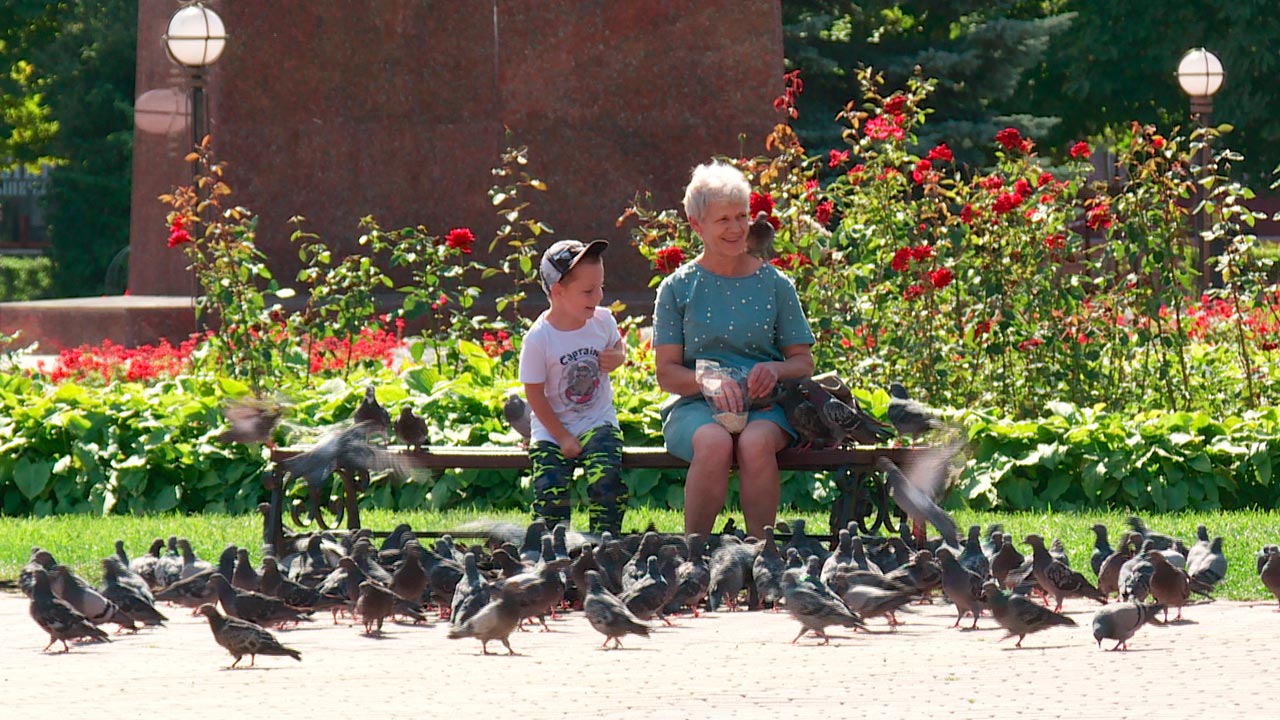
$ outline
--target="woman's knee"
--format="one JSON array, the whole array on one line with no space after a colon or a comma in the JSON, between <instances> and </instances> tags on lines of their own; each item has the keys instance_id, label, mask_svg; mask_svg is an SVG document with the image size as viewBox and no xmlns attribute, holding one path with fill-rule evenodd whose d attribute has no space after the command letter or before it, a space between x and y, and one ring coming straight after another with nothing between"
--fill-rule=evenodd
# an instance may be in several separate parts
<instances>
[{"instance_id":1,"label":"woman's knee","mask_svg":"<svg viewBox=\"0 0 1280 720\"><path fill-rule=\"evenodd\" d=\"M727 469L732 465L734 446L733 436L728 431L716 424L707 424L699 428L693 435L692 442L694 462L711 466L722 466Z\"/></svg>"},{"instance_id":2,"label":"woman's knee","mask_svg":"<svg viewBox=\"0 0 1280 720\"><path fill-rule=\"evenodd\" d=\"M775 460L777 452L786 447L789 439L785 431L775 424L767 421L760 421L749 424L743 431L737 444L737 455L740 467L745 466L747 462L756 463L764 461Z\"/></svg>"}]
</instances>

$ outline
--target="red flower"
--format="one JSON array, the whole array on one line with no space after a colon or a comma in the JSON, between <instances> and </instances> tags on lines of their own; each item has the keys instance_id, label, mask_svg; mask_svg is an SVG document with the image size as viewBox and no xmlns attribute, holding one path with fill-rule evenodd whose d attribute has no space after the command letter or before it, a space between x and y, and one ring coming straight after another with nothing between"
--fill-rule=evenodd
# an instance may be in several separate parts
<instances>
[{"instance_id":1,"label":"red flower","mask_svg":"<svg viewBox=\"0 0 1280 720\"><path fill-rule=\"evenodd\" d=\"M1070 156L1073 158L1081 158L1088 159L1091 154L1091 150L1088 144L1084 141L1079 141L1070 148Z\"/></svg>"},{"instance_id":2,"label":"red flower","mask_svg":"<svg viewBox=\"0 0 1280 720\"><path fill-rule=\"evenodd\" d=\"M988 320L984 320L975 324L973 330L973 336L975 339L984 334L989 334L992 328L992 323Z\"/></svg>"},{"instance_id":3,"label":"red flower","mask_svg":"<svg viewBox=\"0 0 1280 720\"><path fill-rule=\"evenodd\" d=\"M952 162L954 158L952 152L946 144L942 143L933 148L926 157L930 160L936 160L942 162Z\"/></svg>"},{"instance_id":4,"label":"red flower","mask_svg":"<svg viewBox=\"0 0 1280 720\"><path fill-rule=\"evenodd\" d=\"M917 284L913 284L906 288L903 293L904 300L908 301L912 301L920 297L926 292L926 288L924 286Z\"/></svg>"},{"instance_id":5,"label":"red flower","mask_svg":"<svg viewBox=\"0 0 1280 720\"><path fill-rule=\"evenodd\" d=\"M447 247L459 250L465 254L471 254L471 245L475 242L475 237L471 229L458 227L449 231L445 238L445 243Z\"/></svg>"},{"instance_id":6,"label":"red flower","mask_svg":"<svg viewBox=\"0 0 1280 720\"><path fill-rule=\"evenodd\" d=\"M937 289L942 289L951 283L954 278L952 271L946 267L941 267L929 272L928 274L931 284Z\"/></svg>"},{"instance_id":7,"label":"red flower","mask_svg":"<svg viewBox=\"0 0 1280 720\"><path fill-rule=\"evenodd\" d=\"M847 349L852 347L852 342L847 338L840 338L840 344L842 347Z\"/></svg>"},{"instance_id":8,"label":"red flower","mask_svg":"<svg viewBox=\"0 0 1280 720\"><path fill-rule=\"evenodd\" d=\"M885 112L891 115L901 115L905 109L906 101L906 97L901 95L896 95L887 99L883 106Z\"/></svg>"},{"instance_id":9,"label":"red flower","mask_svg":"<svg viewBox=\"0 0 1280 720\"><path fill-rule=\"evenodd\" d=\"M1086 225L1090 230L1109 229L1113 222L1113 217L1110 212L1109 206L1105 203L1099 203L1087 211L1086 218Z\"/></svg>"},{"instance_id":10,"label":"red flower","mask_svg":"<svg viewBox=\"0 0 1280 720\"><path fill-rule=\"evenodd\" d=\"M829 168L835 168L849 160L850 153L847 149L842 151L833 149L829 151Z\"/></svg>"},{"instance_id":11,"label":"red flower","mask_svg":"<svg viewBox=\"0 0 1280 720\"><path fill-rule=\"evenodd\" d=\"M1042 172L1038 178L1037 187L1042 187L1047 184L1053 181L1053 175L1048 172Z\"/></svg>"},{"instance_id":12,"label":"red flower","mask_svg":"<svg viewBox=\"0 0 1280 720\"><path fill-rule=\"evenodd\" d=\"M1022 144L1022 137L1016 128L1008 127L998 132L995 137L996 141L1000 143L1005 149L1010 151L1021 148Z\"/></svg>"},{"instance_id":13,"label":"red flower","mask_svg":"<svg viewBox=\"0 0 1280 720\"><path fill-rule=\"evenodd\" d=\"M824 200L817 205L814 212L814 218L819 225L825 226L831 221L833 210L833 203L829 200Z\"/></svg>"},{"instance_id":14,"label":"red flower","mask_svg":"<svg viewBox=\"0 0 1280 720\"><path fill-rule=\"evenodd\" d=\"M774 200L770 194L765 194L752 192L750 196L749 203L750 214L753 219L759 212L764 212L768 215L772 216L774 208Z\"/></svg>"},{"instance_id":15,"label":"red flower","mask_svg":"<svg viewBox=\"0 0 1280 720\"><path fill-rule=\"evenodd\" d=\"M995 191L1004 187L1004 181L1000 176L994 175L990 175L978 181L979 186L989 191Z\"/></svg>"},{"instance_id":16,"label":"red flower","mask_svg":"<svg viewBox=\"0 0 1280 720\"><path fill-rule=\"evenodd\" d=\"M658 250L654 261L656 269L663 274L670 274L685 262L685 256L681 248L674 246L668 246Z\"/></svg>"},{"instance_id":17,"label":"red flower","mask_svg":"<svg viewBox=\"0 0 1280 720\"><path fill-rule=\"evenodd\" d=\"M877 116L869 119L866 124L865 131L867 137L876 140L883 140L891 138L902 141L905 137L905 132L900 126L900 116L895 120L891 120L884 116Z\"/></svg>"},{"instance_id":18,"label":"red flower","mask_svg":"<svg viewBox=\"0 0 1280 720\"><path fill-rule=\"evenodd\" d=\"M1023 352L1026 352L1043 344L1043 341L1039 338L1033 337L1018 343L1018 349Z\"/></svg>"},{"instance_id":19,"label":"red flower","mask_svg":"<svg viewBox=\"0 0 1280 720\"><path fill-rule=\"evenodd\" d=\"M934 256L934 249L928 245L920 245L910 248L911 258L917 262L922 262Z\"/></svg>"},{"instance_id":20,"label":"red flower","mask_svg":"<svg viewBox=\"0 0 1280 720\"><path fill-rule=\"evenodd\" d=\"M1165 139L1161 136L1157 135L1152 137L1151 142L1154 149L1158 151L1162 149L1165 144Z\"/></svg>"},{"instance_id":21,"label":"red flower","mask_svg":"<svg viewBox=\"0 0 1280 720\"><path fill-rule=\"evenodd\" d=\"M171 249L185 243L191 242L192 238L185 228L185 217L180 216L175 216L170 227L170 235L168 241L168 247Z\"/></svg>"},{"instance_id":22,"label":"red flower","mask_svg":"<svg viewBox=\"0 0 1280 720\"><path fill-rule=\"evenodd\" d=\"M960 216L961 222L972 227L978 215L978 213L971 204L967 204L961 209Z\"/></svg>"},{"instance_id":23,"label":"red flower","mask_svg":"<svg viewBox=\"0 0 1280 720\"><path fill-rule=\"evenodd\" d=\"M1005 214L1010 212L1020 206L1024 199L1015 193L1006 193L1000 193L995 202L993 208L997 214Z\"/></svg>"},{"instance_id":24,"label":"red flower","mask_svg":"<svg viewBox=\"0 0 1280 720\"><path fill-rule=\"evenodd\" d=\"M1047 236L1044 240L1045 247L1051 250L1060 249L1065 246L1065 234L1061 233L1054 233Z\"/></svg>"},{"instance_id":25,"label":"red flower","mask_svg":"<svg viewBox=\"0 0 1280 720\"><path fill-rule=\"evenodd\" d=\"M851 184L858 185L862 180L861 174L865 171L865 165L860 163L855 165L846 172L847 176L850 180Z\"/></svg>"},{"instance_id":26,"label":"red flower","mask_svg":"<svg viewBox=\"0 0 1280 720\"><path fill-rule=\"evenodd\" d=\"M912 256L912 250L908 248L905 247L897 249L891 262L891 267L895 272L904 273L908 270L910 261Z\"/></svg>"},{"instance_id":27,"label":"red flower","mask_svg":"<svg viewBox=\"0 0 1280 720\"><path fill-rule=\"evenodd\" d=\"M796 253L788 253L771 259L770 263L776 267L783 270L792 270L812 263L807 256Z\"/></svg>"},{"instance_id":28,"label":"red flower","mask_svg":"<svg viewBox=\"0 0 1280 720\"><path fill-rule=\"evenodd\" d=\"M1025 200L1028 197L1032 194L1032 191L1030 185L1026 179L1020 179L1015 182L1013 190L1015 194L1016 194Z\"/></svg>"},{"instance_id":29,"label":"red flower","mask_svg":"<svg viewBox=\"0 0 1280 720\"><path fill-rule=\"evenodd\" d=\"M921 159L914 166L912 172L912 178L918 184L924 184L926 180L931 178L934 174L932 171L932 162L928 159Z\"/></svg>"}]
</instances>

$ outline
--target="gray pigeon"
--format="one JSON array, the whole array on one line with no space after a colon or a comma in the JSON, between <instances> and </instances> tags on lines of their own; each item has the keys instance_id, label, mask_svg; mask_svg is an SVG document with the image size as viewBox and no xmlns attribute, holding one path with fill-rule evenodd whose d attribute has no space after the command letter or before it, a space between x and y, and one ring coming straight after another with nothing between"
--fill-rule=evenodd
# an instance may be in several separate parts
<instances>
[{"instance_id":1,"label":"gray pigeon","mask_svg":"<svg viewBox=\"0 0 1280 720\"><path fill-rule=\"evenodd\" d=\"M1151 596L1164 608L1164 620L1167 621L1167 611L1169 607L1178 607L1178 612L1175 621L1182 619L1182 607L1189 601L1191 592L1190 580L1185 571L1170 564L1167 558L1158 551L1152 550L1146 556L1153 568L1150 583Z\"/></svg>"},{"instance_id":2,"label":"gray pigeon","mask_svg":"<svg viewBox=\"0 0 1280 720\"><path fill-rule=\"evenodd\" d=\"M1154 569L1152 563L1147 559L1147 555L1154 549L1152 541L1148 539L1143 541L1141 549L1121 566L1118 577L1120 599L1124 601L1141 601L1146 600L1150 593L1150 582Z\"/></svg>"},{"instance_id":3,"label":"gray pigeon","mask_svg":"<svg viewBox=\"0 0 1280 720\"><path fill-rule=\"evenodd\" d=\"M994 580L987 580L983 588L994 620L1009 633L1002 640L1017 635L1018 641L1015 646L1019 648L1026 635L1056 626L1073 626L1077 623L1069 617L1056 613L1021 595L1011 595L1001 589Z\"/></svg>"},{"instance_id":4,"label":"gray pigeon","mask_svg":"<svg viewBox=\"0 0 1280 720\"><path fill-rule=\"evenodd\" d=\"M949 548L943 547L938 550L937 556L941 569L941 586L944 593L956 607L957 619L952 627L956 628L966 613L973 615L973 623L969 629L976 629L986 597L983 588L984 578L962 566Z\"/></svg>"},{"instance_id":5,"label":"gray pigeon","mask_svg":"<svg viewBox=\"0 0 1280 720\"><path fill-rule=\"evenodd\" d=\"M944 424L923 405L911 399L905 387L900 382L892 382L889 388L890 398L886 414L888 419L900 436L909 436L916 438L925 433L943 428Z\"/></svg>"},{"instance_id":6,"label":"gray pigeon","mask_svg":"<svg viewBox=\"0 0 1280 720\"><path fill-rule=\"evenodd\" d=\"M818 407L802 389L799 380L784 380L777 385L776 396L776 403L783 411L788 421L797 434L797 444L802 449L821 449L836 445L837 441L822 418Z\"/></svg>"},{"instance_id":7,"label":"gray pigeon","mask_svg":"<svg viewBox=\"0 0 1280 720\"><path fill-rule=\"evenodd\" d=\"M1098 571L1098 580L1097 587L1104 595L1119 594L1120 588L1120 572L1123 567L1136 553L1141 542L1141 536L1136 533L1128 533L1121 542L1119 548L1108 556L1101 564Z\"/></svg>"},{"instance_id":8,"label":"gray pigeon","mask_svg":"<svg viewBox=\"0 0 1280 720\"><path fill-rule=\"evenodd\" d=\"M407 403L401 407L400 413L395 422L395 428L396 436L402 444L420 451L428 441L428 426L423 418L415 414Z\"/></svg>"},{"instance_id":9,"label":"gray pigeon","mask_svg":"<svg viewBox=\"0 0 1280 720\"><path fill-rule=\"evenodd\" d=\"M1091 567L1096 577L1100 577L1101 568L1103 563L1114 551L1110 545L1108 539L1108 534L1106 526L1101 524L1096 524L1092 526L1092 530L1095 534L1095 538L1094 549L1091 555L1090 562Z\"/></svg>"},{"instance_id":10,"label":"gray pigeon","mask_svg":"<svg viewBox=\"0 0 1280 720\"><path fill-rule=\"evenodd\" d=\"M498 640L505 646L511 656L516 654L509 644L509 637L521 621L521 610L517 587L509 580L496 590L490 602L472 617L459 625L451 626L448 633L450 639L473 637L482 641L482 653L488 656L487 645L489 641Z\"/></svg>"},{"instance_id":11,"label":"gray pigeon","mask_svg":"<svg viewBox=\"0 0 1280 720\"><path fill-rule=\"evenodd\" d=\"M583 603L584 613L592 627L605 636L605 640L601 647L607 647L611 639L615 648L622 648L620 638L628 633L645 637L649 636L649 627L640 622L621 600L607 591L604 587L599 573L589 569L586 573L587 593Z\"/></svg>"},{"instance_id":12,"label":"gray pigeon","mask_svg":"<svg viewBox=\"0 0 1280 720\"><path fill-rule=\"evenodd\" d=\"M1071 569L1059 560L1053 557L1045 546L1043 538L1036 534L1028 534L1023 541L1033 548L1032 568L1036 580L1045 591L1056 598L1055 612L1060 612L1065 598L1072 597L1088 597L1106 605L1106 596L1084 578L1082 574Z\"/></svg>"},{"instance_id":13,"label":"gray pigeon","mask_svg":"<svg viewBox=\"0 0 1280 720\"><path fill-rule=\"evenodd\" d=\"M849 610L839 598L820 581L820 564L811 575L807 569L788 570L784 573L782 582L786 612L801 623L801 630L791 642L795 644L806 632L812 631L822 638L824 646L831 642L824 629L833 625L857 629L866 627L860 618Z\"/></svg>"},{"instance_id":14,"label":"gray pigeon","mask_svg":"<svg viewBox=\"0 0 1280 720\"><path fill-rule=\"evenodd\" d=\"M503 415L509 425L523 438L523 442L527 445L531 437L531 425L532 413L528 404L517 392L513 391L506 397L503 407Z\"/></svg>"},{"instance_id":15,"label":"gray pigeon","mask_svg":"<svg viewBox=\"0 0 1280 720\"><path fill-rule=\"evenodd\" d=\"M984 580L990 573L990 564L982 548L980 538L980 527L976 525L971 525L963 549L957 559L960 565Z\"/></svg>"},{"instance_id":16,"label":"gray pigeon","mask_svg":"<svg viewBox=\"0 0 1280 720\"><path fill-rule=\"evenodd\" d=\"M769 219L769 214L763 211L758 211L748 228L747 239L748 252L753 255L767 262L773 257L774 251L773 245L776 234L775 229Z\"/></svg>"},{"instance_id":17,"label":"gray pigeon","mask_svg":"<svg viewBox=\"0 0 1280 720\"><path fill-rule=\"evenodd\" d=\"M790 525L792 536L785 545L783 551L790 548L795 548L802 558L816 556L825 562L826 559L831 553L822 542L806 533L806 521L800 517L792 521Z\"/></svg>"},{"instance_id":18,"label":"gray pigeon","mask_svg":"<svg viewBox=\"0 0 1280 720\"><path fill-rule=\"evenodd\" d=\"M688 538L690 551L689 558L677 566L676 579L676 586L672 596L668 601L668 610L674 612L683 607L690 607L695 618L699 616L698 606L708 594L711 580L711 573L703 554L705 550L705 537L697 533L691 533Z\"/></svg>"},{"instance_id":19,"label":"gray pigeon","mask_svg":"<svg viewBox=\"0 0 1280 720\"><path fill-rule=\"evenodd\" d=\"M62 642L65 653L70 651L66 641L83 638L110 642L108 635L70 605L54 595L49 576L43 568L38 567L31 570L31 599L29 605L29 613L32 618L50 637L50 641L41 652L46 651L56 642Z\"/></svg>"},{"instance_id":20,"label":"gray pigeon","mask_svg":"<svg viewBox=\"0 0 1280 720\"><path fill-rule=\"evenodd\" d=\"M1256 563L1256 569L1259 574L1262 572L1271 554L1280 552L1280 545L1270 544L1265 544L1255 553Z\"/></svg>"},{"instance_id":21,"label":"gray pigeon","mask_svg":"<svg viewBox=\"0 0 1280 720\"><path fill-rule=\"evenodd\" d=\"M456 585L450 611L449 621L451 625L461 625L474 616L491 601L491 584L480 574L475 554L467 552L464 556L463 568L465 572Z\"/></svg>"},{"instance_id":22,"label":"gray pigeon","mask_svg":"<svg viewBox=\"0 0 1280 720\"><path fill-rule=\"evenodd\" d=\"M1197 539L1195 543L1189 548L1186 557L1188 571L1191 565L1210 550L1211 540L1206 525L1202 524L1198 524L1196 533Z\"/></svg>"},{"instance_id":23,"label":"gray pigeon","mask_svg":"<svg viewBox=\"0 0 1280 720\"><path fill-rule=\"evenodd\" d=\"M1215 536L1209 544L1209 549L1205 552L1198 555L1194 563L1189 559L1187 571L1191 580L1192 591L1206 595L1214 590L1217 584L1225 578L1228 566L1227 559L1223 551L1223 537Z\"/></svg>"},{"instance_id":24,"label":"gray pigeon","mask_svg":"<svg viewBox=\"0 0 1280 720\"><path fill-rule=\"evenodd\" d=\"M1274 550L1267 553L1267 559L1260 572L1260 578L1264 586L1280 601L1280 550Z\"/></svg>"},{"instance_id":25,"label":"gray pigeon","mask_svg":"<svg viewBox=\"0 0 1280 720\"><path fill-rule=\"evenodd\" d=\"M1112 604L1099 609L1093 618L1092 625L1093 634L1100 648L1103 639L1115 640L1116 644L1111 650L1123 649L1127 651L1127 641L1147 622L1161 623L1154 616L1163 609L1160 605L1134 602Z\"/></svg>"},{"instance_id":26,"label":"gray pigeon","mask_svg":"<svg viewBox=\"0 0 1280 720\"><path fill-rule=\"evenodd\" d=\"M212 633L217 643L223 647L233 656L234 660L230 668L234 668L246 653L251 657L250 667L256 665L256 654L283 656L288 656L300 662L301 654L296 650L283 646L272 633L257 625L237 618L224 616L212 604L203 604L196 610L208 619Z\"/></svg>"},{"instance_id":27,"label":"gray pigeon","mask_svg":"<svg viewBox=\"0 0 1280 720\"><path fill-rule=\"evenodd\" d=\"M360 617L365 629L365 636L382 635L384 620L395 612L396 601L400 598L396 593L371 580L365 580L359 584L359 594L355 607L357 613Z\"/></svg>"},{"instance_id":28,"label":"gray pigeon","mask_svg":"<svg viewBox=\"0 0 1280 720\"><path fill-rule=\"evenodd\" d=\"M778 604L782 597L781 579L786 567L785 562L777 546L773 526L764 526L765 539L753 562L752 575L760 601L764 605L771 605L774 611L778 611Z\"/></svg>"},{"instance_id":29,"label":"gray pigeon","mask_svg":"<svg viewBox=\"0 0 1280 720\"><path fill-rule=\"evenodd\" d=\"M715 612L722 602L732 611L738 609L740 592L747 587L755 555L751 548L735 538L732 542L725 541L713 552L710 564L711 579L707 599L707 610ZM749 583L751 594L755 593L754 583Z\"/></svg>"},{"instance_id":30,"label":"gray pigeon","mask_svg":"<svg viewBox=\"0 0 1280 720\"><path fill-rule=\"evenodd\" d=\"M390 432L391 420L389 412L377 402L375 385L370 383L366 388L361 402L352 415L352 419L355 426L364 426L369 434L379 434L385 437Z\"/></svg>"},{"instance_id":31,"label":"gray pigeon","mask_svg":"<svg viewBox=\"0 0 1280 720\"><path fill-rule=\"evenodd\" d=\"M669 626L670 622L662 611L670 592L670 584L659 570L659 562L656 556L650 555L646 561L646 576L633 584L620 598L628 610L641 620L649 620L655 616Z\"/></svg>"},{"instance_id":32,"label":"gray pigeon","mask_svg":"<svg viewBox=\"0 0 1280 720\"><path fill-rule=\"evenodd\" d=\"M956 441L945 447L939 447L915 453L907 466L900 469L889 457L881 456L876 460L876 468L884 472L895 503L917 527L923 529L926 523L931 523L938 529L944 542L951 547L959 547L958 529L953 519L937 504L936 499L941 497L947 486L951 461L962 449L963 443Z\"/></svg>"},{"instance_id":33,"label":"gray pigeon","mask_svg":"<svg viewBox=\"0 0 1280 720\"><path fill-rule=\"evenodd\" d=\"M312 520L319 516L322 489L329 478L339 468L373 472L393 470L401 474L406 474L406 464L396 456L369 444L367 438L378 426L370 422L360 422L346 428L329 433L310 449L283 461L284 468L292 475L304 479L309 489L310 509Z\"/></svg>"},{"instance_id":34,"label":"gray pigeon","mask_svg":"<svg viewBox=\"0 0 1280 720\"><path fill-rule=\"evenodd\" d=\"M882 616L886 618L892 631L900 624L896 617L896 612L905 609L909 602L919 596L914 591L903 589L890 590L870 585L851 584L840 596L845 605L853 612L865 619Z\"/></svg>"},{"instance_id":35,"label":"gray pigeon","mask_svg":"<svg viewBox=\"0 0 1280 720\"><path fill-rule=\"evenodd\" d=\"M100 593L131 618L146 625L161 625L168 619L154 607L153 600L149 592L144 595L136 585L121 581L126 577L127 570L117 557L110 556L102 559L103 573L103 586Z\"/></svg>"},{"instance_id":36,"label":"gray pigeon","mask_svg":"<svg viewBox=\"0 0 1280 720\"><path fill-rule=\"evenodd\" d=\"M100 625L108 622L117 624L120 629L134 631L138 629L133 619L113 602L75 575L65 565L55 565L50 574L51 585L55 594L95 624Z\"/></svg>"},{"instance_id":37,"label":"gray pigeon","mask_svg":"<svg viewBox=\"0 0 1280 720\"><path fill-rule=\"evenodd\" d=\"M156 566L160 559L160 552L164 547L164 540L160 538L155 538L152 543L147 554L134 558L127 563L129 570L141 578L152 589L162 586L156 578Z\"/></svg>"}]
</instances>

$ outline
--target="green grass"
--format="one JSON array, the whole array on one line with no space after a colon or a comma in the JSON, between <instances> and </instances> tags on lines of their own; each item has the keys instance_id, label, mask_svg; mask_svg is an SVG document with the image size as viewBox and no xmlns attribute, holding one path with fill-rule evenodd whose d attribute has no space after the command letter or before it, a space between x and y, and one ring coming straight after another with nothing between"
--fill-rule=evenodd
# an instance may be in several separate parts
<instances>
[{"instance_id":1,"label":"green grass","mask_svg":"<svg viewBox=\"0 0 1280 720\"><path fill-rule=\"evenodd\" d=\"M100 578L99 559L112 552L114 540L122 538L131 557L144 552L153 538L172 534L188 537L199 555L213 562L227 542L248 548L255 561L261 554L261 522L258 514L234 516L208 514L192 516L164 515L139 517L121 516L98 517L67 515L43 518L0 518L0 580L13 580L29 557L30 548L37 544L90 580ZM1230 571L1218 594L1226 599L1251 600L1270 598L1255 572L1254 552L1264 544L1280 541L1280 513L1273 511L1236 511L1232 512L1188 513L1143 516L1150 528L1186 539L1193 538L1197 523L1205 523L1212 535L1223 535ZM984 526L996 521L1018 537L1032 531L1063 540L1074 567L1092 579L1088 564L1093 542L1092 525L1100 521L1109 528L1113 545L1124 528L1124 511L1080 513L996 513L959 510L953 515L962 528L975 523ZM378 530L388 530L401 521L423 530L453 530L479 519L523 524L528 515L520 511L453 510L449 512L362 510L363 525ZM652 522L660 531L681 531L684 516L678 511L643 508L629 511L625 527L639 529ZM811 533L829 533L827 516L782 512L782 518L805 517ZM586 515L574 517L576 526L586 527ZM716 520L719 527L732 512Z\"/></svg>"}]
</instances>

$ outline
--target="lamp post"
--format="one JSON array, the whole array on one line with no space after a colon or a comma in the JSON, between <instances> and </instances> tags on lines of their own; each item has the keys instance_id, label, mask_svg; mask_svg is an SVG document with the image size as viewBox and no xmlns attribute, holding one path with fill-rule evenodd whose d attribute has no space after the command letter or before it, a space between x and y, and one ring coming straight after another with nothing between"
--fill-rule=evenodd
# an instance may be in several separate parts
<instances>
[{"instance_id":1,"label":"lamp post","mask_svg":"<svg viewBox=\"0 0 1280 720\"><path fill-rule=\"evenodd\" d=\"M223 22L217 13L200 2L193 2L183 6L172 15L164 39L170 59L192 71L191 102L192 148L200 145L206 133L202 73L205 68L217 61L225 48L227 36Z\"/></svg>"},{"instance_id":2,"label":"lamp post","mask_svg":"<svg viewBox=\"0 0 1280 720\"><path fill-rule=\"evenodd\" d=\"M1225 73L1221 60L1213 53L1203 48L1195 48L1187 52L1179 62L1176 74L1180 87L1190 98L1191 113L1199 128L1204 129L1209 125L1213 107L1212 98L1224 81ZM1209 266L1211 258L1221 253L1222 249L1220 240L1206 245L1203 235L1206 229L1206 213L1202 210L1194 214L1193 225L1199 244L1202 289L1211 284L1220 284L1220 274ZM1203 137L1199 154L1199 164L1203 175L1210 162L1210 150L1207 137ZM1202 183L1196 182L1195 202L1197 206L1202 205L1205 198L1205 191Z\"/></svg>"}]
</instances>

